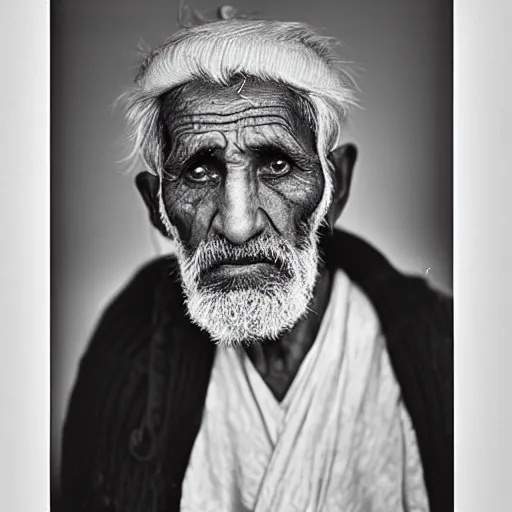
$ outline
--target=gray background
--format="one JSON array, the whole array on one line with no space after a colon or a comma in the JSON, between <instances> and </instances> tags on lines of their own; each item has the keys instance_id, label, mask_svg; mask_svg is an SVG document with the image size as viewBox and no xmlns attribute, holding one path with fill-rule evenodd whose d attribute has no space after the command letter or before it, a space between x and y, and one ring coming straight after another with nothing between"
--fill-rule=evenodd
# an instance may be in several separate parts
<instances>
[{"instance_id":1,"label":"gray background","mask_svg":"<svg viewBox=\"0 0 512 512\"><path fill-rule=\"evenodd\" d=\"M102 309L141 263L155 255L155 245L144 207L133 185L133 175L123 174L117 161L123 157L122 137L124 126L122 113L111 108L114 101L132 79L138 60L136 47L141 40L154 47L177 28L177 1L119 0L100 1L56 0L52 2L52 114L51 169L52 201L52 432L53 471L57 473L61 428L77 364ZM343 58L361 64L365 69L359 80L363 110L354 111L346 137L358 144L360 151L350 202L339 224L365 237L383 251L395 265L407 272L426 272L436 286L452 290L452 4L444 0L317 0L309 2L244 1L230 2L242 12L258 12L266 18L307 22L344 41ZM220 4L199 0L193 5L210 13Z\"/></svg>"}]
</instances>

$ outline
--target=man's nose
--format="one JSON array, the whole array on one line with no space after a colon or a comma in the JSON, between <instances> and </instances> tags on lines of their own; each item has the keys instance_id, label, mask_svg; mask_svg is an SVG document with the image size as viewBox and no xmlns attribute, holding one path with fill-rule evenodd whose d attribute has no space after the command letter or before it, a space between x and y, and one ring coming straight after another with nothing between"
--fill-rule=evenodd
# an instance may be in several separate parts
<instances>
[{"instance_id":1,"label":"man's nose","mask_svg":"<svg viewBox=\"0 0 512 512\"><path fill-rule=\"evenodd\" d=\"M247 170L239 170L228 172L219 195L218 211L212 226L216 233L222 235L234 244L240 245L261 233L264 229L266 224L266 217L259 204L257 186Z\"/></svg>"}]
</instances>

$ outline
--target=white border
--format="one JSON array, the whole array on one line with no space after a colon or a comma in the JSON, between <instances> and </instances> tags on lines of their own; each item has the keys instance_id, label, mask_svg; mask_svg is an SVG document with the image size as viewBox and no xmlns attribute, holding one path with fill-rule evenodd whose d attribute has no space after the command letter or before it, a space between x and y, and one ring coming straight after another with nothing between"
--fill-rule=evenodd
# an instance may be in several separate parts
<instances>
[{"instance_id":1,"label":"white border","mask_svg":"<svg viewBox=\"0 0 512 512\"><path fill-rule=\"evenodd\" d=\"M0 12L0 35L1 61L0 65L1 161L0 264L0 468L0 510L7 512L42 512L49 509L50 377L49 320L49 266L50 262L49 229L49 4L43 0L13 0L2 2Z\"/></svg>"},{"instance_id":2,"label":"white border","mask_svg":"<svg viewBox=\"0 0 512 512\"><path fill-rule=\"evenodd\" d=\"M510 310L512 283L512 210L510 202L512 191L512 169L510 154L512 147L511 73L512 61L512 2L508 0L455 0L455 134L454 233L455 359L455 462L455 488L456 508L459 512L512 511L512 314Z\"/></svg>"}]
</instances>

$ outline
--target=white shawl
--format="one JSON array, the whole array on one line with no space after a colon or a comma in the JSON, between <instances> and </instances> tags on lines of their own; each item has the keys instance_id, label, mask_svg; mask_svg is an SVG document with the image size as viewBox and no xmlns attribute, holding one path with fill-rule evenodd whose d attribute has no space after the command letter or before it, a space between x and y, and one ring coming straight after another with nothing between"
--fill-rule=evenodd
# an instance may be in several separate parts
<instances>
[{"instance_id":1,"label":"white shawl","mask_svg":"<svg viewBox=\"0 0 512 512\"><path fill-rule=\"evenodd\" d=\"M284 400L278 403L242 349L217 349L200 430L195 442L183 485L181 508L183 512L313 512L348 511L428 512L428 501L415 437L408 414L401 401L400 390L392 371L377 317L367 298L340 270L336 275L331 297L316 340L300 368Z\"/></svg>"}]
</instances>

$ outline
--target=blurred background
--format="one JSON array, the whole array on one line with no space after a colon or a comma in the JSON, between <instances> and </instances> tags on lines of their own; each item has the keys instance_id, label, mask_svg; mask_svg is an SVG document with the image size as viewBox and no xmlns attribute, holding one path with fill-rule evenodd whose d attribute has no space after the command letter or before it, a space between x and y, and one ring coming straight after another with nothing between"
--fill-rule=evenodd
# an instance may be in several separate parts
<instances>
[{"instance_id":1,"label":"blurred background","mask_svg":"<svg viewBox=\"0 0 512 512\"><path fill-rule=\"evenodd\" d=\"M134 174L127 174L118 162L125 154L123 139L124 124L121 110L112 108L115 100L133 78L140 57L137 48L142 43L153 48L178 28L179 0L51 0L51 79L52 323L52 476L58 477L62 427L79 360L102 310L142 263L169 248L150 226L146 212L134 185ZM433 285L450 292L452 288L452 153L452 104L453 4L445 0L273 0L239 0L228 3L243 13L258 13L262 18L307 22L344 41L341 58L359 63L364 69L359 78L362 109L353 112L345 138L358 144L359 152L350 200L339 226L358 234L380 249L396 267L406 272L426 275ZM211 16L223 4L212 0L197 0L190 5Z\"/></svg>"}]
</instances>

